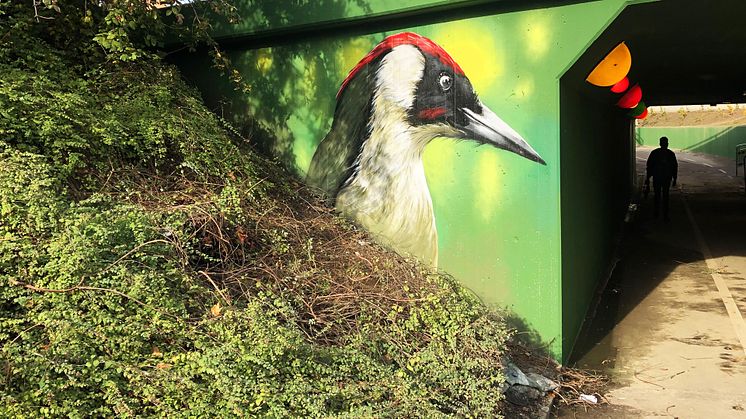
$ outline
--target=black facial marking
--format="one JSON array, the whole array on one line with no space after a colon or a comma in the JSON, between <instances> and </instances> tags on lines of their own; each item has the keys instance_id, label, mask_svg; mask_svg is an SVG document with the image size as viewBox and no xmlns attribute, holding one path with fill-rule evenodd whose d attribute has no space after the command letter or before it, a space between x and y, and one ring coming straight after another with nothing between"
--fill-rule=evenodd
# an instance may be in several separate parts
<instances>
[{"instance_id":1,"label":"black facial marking","mask_svg":"<svg viewBox=\"0 0 746 419\"><path fill-rule=\"evenodd\" d=\"M424 53L426 59L424 73L422 79L418 82L415 92L415 99L412 107L409 112L409 122L414 125L423 125L435 122L444 122L460 128L466 124L466 118L461 108L467 108L481 114L481 106L470 82L465 76L455 73L452 68L444 64L439 59Z\"/></svg>"}]
</instances>

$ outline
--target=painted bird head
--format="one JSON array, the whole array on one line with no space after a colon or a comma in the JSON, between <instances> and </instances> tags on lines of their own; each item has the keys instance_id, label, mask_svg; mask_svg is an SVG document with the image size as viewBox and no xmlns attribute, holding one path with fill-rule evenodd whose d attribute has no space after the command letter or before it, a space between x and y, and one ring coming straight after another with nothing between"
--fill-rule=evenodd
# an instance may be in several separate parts
<instances>
[{"instance_id":1,"label":"painted bird head","mask_svg":"<svg viewBox=\"0 0 746 419\"><path fill-rule=\"evenodd\" d=\"M324 191L338 210L400 253L413 255L425 262L437 267L438 245L435 219L422 159L425 146L436 137L467 139L513 152L533 161L546 164L522 137L480 101L470 82L458 64L439 46L430 40L414 33L400 33L386 38L364 57L350 72L339 89L332 127L316 149L307 176L308 183Z\"/></svg>"},{"instance_id":2,"label":"painted bird head","mask_svg":"<svg viewBox=\"0 0 746 419\"><path fill-rule=\"evenodd\" d=\"M509 151L541 164L546 163L520 135L480 101L471 83L461 68L445 50L429 39L417 34L406 32L387 37L363 58L350 72L342 84L337 95L338 107L335 120L341 107L350 106L347 102L369 101L352 106L355 110L367 110L367 128L375 130L375 123L401 123L406 124L414 135L410 137L422 147L434 137L444 137L471 140ZM389 121L379 121L383 116ZM392 117L400 120L393 122Z\"/></svg>"}]
</instances>

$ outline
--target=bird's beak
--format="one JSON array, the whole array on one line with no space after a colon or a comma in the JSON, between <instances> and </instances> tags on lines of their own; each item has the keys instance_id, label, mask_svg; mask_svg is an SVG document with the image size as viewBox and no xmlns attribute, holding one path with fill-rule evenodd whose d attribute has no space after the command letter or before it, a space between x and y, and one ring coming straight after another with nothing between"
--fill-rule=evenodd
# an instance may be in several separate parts
<instances>
[{"instance_id":1,"label":"bird's beak","mask_svg":"<svg viewBox=\"0 0 746 419\"><path fill-rule=\"evenodd\" d=\"M461 129L470 137L480 142L491 145L515 153L528 159L546 165L545 161L538 154L519 134L493 112L483 104L480 103L482 108L481 114L475 112L467 108L461 108L466 117L466 125Z\"/></svg>"}]
</instances>

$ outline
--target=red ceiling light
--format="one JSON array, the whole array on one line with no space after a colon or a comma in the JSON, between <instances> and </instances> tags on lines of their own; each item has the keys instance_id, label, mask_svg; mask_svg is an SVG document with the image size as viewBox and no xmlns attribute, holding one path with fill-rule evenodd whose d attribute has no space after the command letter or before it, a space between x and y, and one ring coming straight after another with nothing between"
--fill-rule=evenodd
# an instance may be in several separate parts
<instances>
[{"instance_id":1,"label":"red ceiling light","mask_svg":"<svg viewBox=\"0 0 746 419\"><path fill-rule=\"evenodd\" d=\"M628 90L619 100L617 103L617 106L628 109L634 108L640 101L642 97L642 91L639 85L636 84Z\"/></svg>"},{"instance_id":2,"label":"red ceiling light","mask_svg":"<svg viewBox=\"0 0 746 419\"><path fill-rule=\"evenodd\" d=\"M626 91L629 86L629 79L625 76L623 79L611 87L611 91L614 93L621 93L625 91Z\"/></svg>"},{"instance_id":3,"label":"red ceiling light","mask_svg":"<svg viewBox=\"0 0 746 419\"><path fill-rule=\"evenodd\" d=\"M632 108L628 113L628 115L635 118L639 118L643 113L647 115L647 108L644 102L640 101L637 105Z\"/></svg>"},{"instance_id":4,"label":"red ceiling light","mask_svg":"<svg viewBox=\"0 0 746 419\"><path fill-rule=\"evenodd\" d=\"M643 112L639 115L635 116L636 119L641 119L639 120L645 119L648 115L648 110L646 107Z\"/></svg>"}]
</instances>

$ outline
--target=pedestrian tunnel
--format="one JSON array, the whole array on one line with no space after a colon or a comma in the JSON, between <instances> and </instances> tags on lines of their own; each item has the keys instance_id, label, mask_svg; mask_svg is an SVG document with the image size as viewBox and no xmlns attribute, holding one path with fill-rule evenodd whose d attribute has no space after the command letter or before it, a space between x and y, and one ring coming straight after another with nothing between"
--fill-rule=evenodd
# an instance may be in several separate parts
<instances>
[{"instance_id":1,"label":"pedestrian tunnel","mask_svg":"<svg viewBox=\"0 0 746 419\"><path fill-rule=\"evenodd\" d=\"M628 207L639 189L649 147L657 147L659 138L665 136L669 138L671 149L696 153L683 166L692 173L723 175L734 179L736 150L738 145L746 142L746 123L742 104L746 99L746 34L743 30L743 19L746 14L746 2L736 0L704 2L689 0L663 0L629 4L618 14L588 47L560 79L561 148L562 290L564 353L569 354L584 318L595 314L594 290L602 291L618 259L618 241ZM623 95L588 83L586 78L595 65L621 42L625 42L633 60L627 78L631 86L638 84L642 91L642 99L650 111L647 118L635 122L617 103ZM744 220L738 213L741 203L733 196L733 202L719 206L731 217L733 231L743 231ZM722 186L718 181L700 183L695 175L689 186L696 185L700 193ZM581 358L602 335L594 342L581 342L575 349L574 359ZM715 160L723 164L723 160L731 162L718 173ZM744 250L736 246L722 252L741 254ZM709 217L718 217L718 213L702 212ZM636 156L636 149L644 150L648 151ZM739 301L742 313L746 307ZM735 194L739 187L731 185Z\"/></svg>"}]
</instances>

